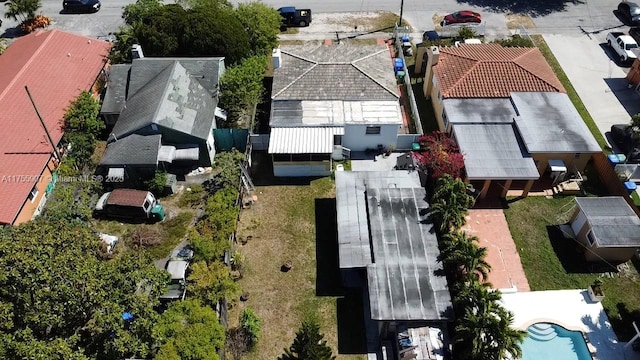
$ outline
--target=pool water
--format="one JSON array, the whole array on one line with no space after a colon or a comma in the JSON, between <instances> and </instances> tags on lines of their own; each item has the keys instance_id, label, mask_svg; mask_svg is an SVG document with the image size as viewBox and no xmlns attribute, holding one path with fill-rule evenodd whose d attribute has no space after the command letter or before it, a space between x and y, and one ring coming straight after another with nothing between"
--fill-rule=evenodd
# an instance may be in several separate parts
<instances>
[{"instance_id":1,"label":"pool water","mask_svg":"<svg viewBox=\"0 0 640 360\"><path fill-rule=\"evenodd\" d=\"M556 324L544 323L536 323L527 328L528 335L525 339L521 346L523 355L521 360L592 360L592 359L582 334L577 331L570 331Z\"/></svg>"}]
</instances>

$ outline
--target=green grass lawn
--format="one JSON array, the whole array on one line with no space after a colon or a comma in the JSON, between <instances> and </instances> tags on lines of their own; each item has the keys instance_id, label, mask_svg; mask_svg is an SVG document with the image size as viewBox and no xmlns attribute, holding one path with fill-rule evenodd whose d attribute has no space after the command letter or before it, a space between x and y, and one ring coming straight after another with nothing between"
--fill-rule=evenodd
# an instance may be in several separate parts
<instances>
[{"instance_id":1,"label":"green grass lawn","mask_svg":"<svg viewBox=\"0 0 640 360\"><path fill-rule=\"evenodd\" d=\"M553 54L541 35L532 35L534 42L556 74L562 84L565 88L568 96L602 149L606 153L610 153L611 150L606 140L600 132L595 122L590 115L584 105L571 83Z\"/></svg>"},{"instance_id":2,"label":"green grass lawn","mask_svg":"<svg viewBox=\"0 0 640 360\"><path fill-rule=\"evenodd\" d=\"M605 298L602 303L616 333L621 341L627 341L635 334L631 322L640 319L640 276L634 263L628 261L626 270L616 273L590 272L591 268L584 260L583 254L579 252L581 248L574 240L564 238L556 225L564 223L568 220L573 208L573 197L550 199L542 197L529 197L511 203L505 213L512 236L518 249L522 264L532 291L568 289L585 289L597 278L602 279Z\"/></svg>"}]
</instances>

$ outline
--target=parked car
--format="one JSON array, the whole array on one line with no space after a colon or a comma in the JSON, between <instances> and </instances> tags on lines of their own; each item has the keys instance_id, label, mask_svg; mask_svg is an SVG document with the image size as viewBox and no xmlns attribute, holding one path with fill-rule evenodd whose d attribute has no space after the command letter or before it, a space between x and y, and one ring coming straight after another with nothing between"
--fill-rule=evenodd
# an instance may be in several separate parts
<instances>
[{"instance_id":1,"label":"parked car","mask_svg":"<svg viewBox=\"0 0 640 360\"><path fill-rule=\"evenodd\" d=\"M91 13L99 11L101 7L101 4L99 0L63 0L63 11L68 12L87 13Z\"/></svg>"},{"instance_id":2,"label":"parked car","mask_svg":"<svg viewBox=\"0 0 640 360\"><path fill-rule=\"evenodd\" d=\"M609 32L606 37L608 45L613 49L619 58L621 62L629 62L635 60L637 57L633 50L638 48L638 44L636 42L631 36L627 35L622 32Z\"/></svg>"},{"instance_id":3,"label":"parked car","mask_svg":"<svg viewBox=\"0 0 640 360\"><path fill-rule=\"evenodd\" d=\"M618 6L618 11L621 16L631 25L640 25L640 7L637 3L626 1L622 1Z\"/></svg>"},{"instance_id":4,"label":"parked car","mask_svg":"<svg viewBox=\"0 0 640 360\"><path fill-rule=\"evenodd\" d=\"M158 298L162 301L167 301L184 300L186 293L186 286L187 270L189 266L189 262L184 260L170 260L166 263L165 270L171 275L171 279L167 287L167 291Z\"/></svg>"},{"instance_id":5,"label":"parked car","mask_svg":"<svg viewBox=\"0 0 640 360\"><path fill-rule=\"evenodd\" d=\"M469 23L481 23L481 14L479 13L468 10L461 11L455 12L454 13L446 15L444 18L442 25L454 24Z\"/></svg>"},{"instance_id":6,"label":"parked car","mask_svg":"<svg viewBox=\"0 0 640 360\"><path fill-rule=\"evenodd\" d=\"M304 27L309 26L312 20L311 13L311 9L298 9L293 6L288 6L277 9L282 18L282 25L286 27L289 26L295 26Z\"/></svg>"},{"instance_id":7,"label":"parked car","mask_svg":"<svg viewBox=\"0 0 640 360\"><path fill-rule=\"evenodd\" d=\"M627 124L617 124L611 126L611 130L610 132L611 138L617 148L618 152L623 154L627 156L627 161L634 163L640 163L640 146L634 140L631 135L631 126Z\"/></svg>"},{"instance_id":8,"label":"parked car","mask_svg":"<svg viewBox=\"0 0 640 360\"><path fill-rule=\"evenodd\" d=\"M194 254L194 250L193 249L190 245L186 245L177 252L176 256L172 258L178 260L184 260L189 261L193 258Z\"/></svg>"}]
</instances>

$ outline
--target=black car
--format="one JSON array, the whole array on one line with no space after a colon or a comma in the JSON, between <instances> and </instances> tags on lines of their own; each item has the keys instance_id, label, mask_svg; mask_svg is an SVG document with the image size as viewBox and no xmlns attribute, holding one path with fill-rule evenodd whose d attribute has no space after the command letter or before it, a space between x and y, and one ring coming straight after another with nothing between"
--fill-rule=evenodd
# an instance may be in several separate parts
<instances>
[{"instance_id":1,"label":"black car","mask_svg":"<svg viewBox=\"0 0 640 360\"><path fill-rule=\"evenodd\" d=\"M101 4L99 0L63 0L63 11L68 12L80 12L84 13L91 12L96 12L100 10Z\"/></svg>"},{"instance_id":2,"label":"black car","mask_svg":"<svg viewBox=\"0 0 640 360\"><path fill-rule=\"evenodd\" d=\"M615 125L612 125L610 135L611 133L611 138L617 148L618 152L623 154L628 157L626 161L636 163L640 162L640 147L634 140L631 135L630 125L624 124L619 124Z\"/></svg>"},{"instance_id":3,"label":"black car","mask_svg":"<svg viewBox=\"0 0 640 360\"><path fill-rule=\"evenodd\" d=\"M618 6L618 11L621 16L631 25L640 25L640 6L634 2L622 1Z\"/></svg>"},{"instance_id":4,"label":"black car","mask_svg":"<svg viewBox=\"0 0 640 360\"><path fill-rule=\"evenodd\" d=\"M440 40L442 40L441 39L439 35L436 31L432 30L428 30L430 31L425 31L423 34L423 42L436 42Z\"/></svg>"}]
</instances>

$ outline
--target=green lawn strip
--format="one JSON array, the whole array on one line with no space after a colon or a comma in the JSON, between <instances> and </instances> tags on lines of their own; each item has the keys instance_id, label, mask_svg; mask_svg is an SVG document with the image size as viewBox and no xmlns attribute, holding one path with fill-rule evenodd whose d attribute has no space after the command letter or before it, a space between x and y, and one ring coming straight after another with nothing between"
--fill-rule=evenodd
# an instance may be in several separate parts
<instances>
[{"instance_id":1,"label":"green lawn strip","mask_svg":"<svg viewBox=\"0 0 640 360\"><path fill-rule=\"evenodd\" d=\"M529 197L524 199L513 202L505 212L511 233L519 253L523 267L532 291L570 289L586 289L596 278L602 278L605 297L602 303L616 333L621 341L628 341L635 333L631 324L634 315L640 314L640 278L635 267L630 262L629 272L616 274L611 277L605 276L599 277L601 274L581 272L568 274L550 240L547 225L560 223L557 219L566 217L560 215L570 213L573 206L567 205L573 201L573 197L554 199L549 199L541 197ZM583 255L577 252L565 254L565 258L570 258L569 265L581 268L584 264ZM595 323L599 319L592 319Z\"/></svg>"},{"instance_id":2,"label":"green lawn strip","mask_svg":"<svg viewBox=\"0 0 640 360\"><path fill-rule=\"evenodd\" d=\"M606 140L600 132L596 124L588 112L579 96L555 57L541 35L533 35L532 37L535 43L549 64L552 68L562 84L565 88L570 99L583 119L589 129L605 153L610 153L610 148Z\"/></svg>"}]
</instances>

